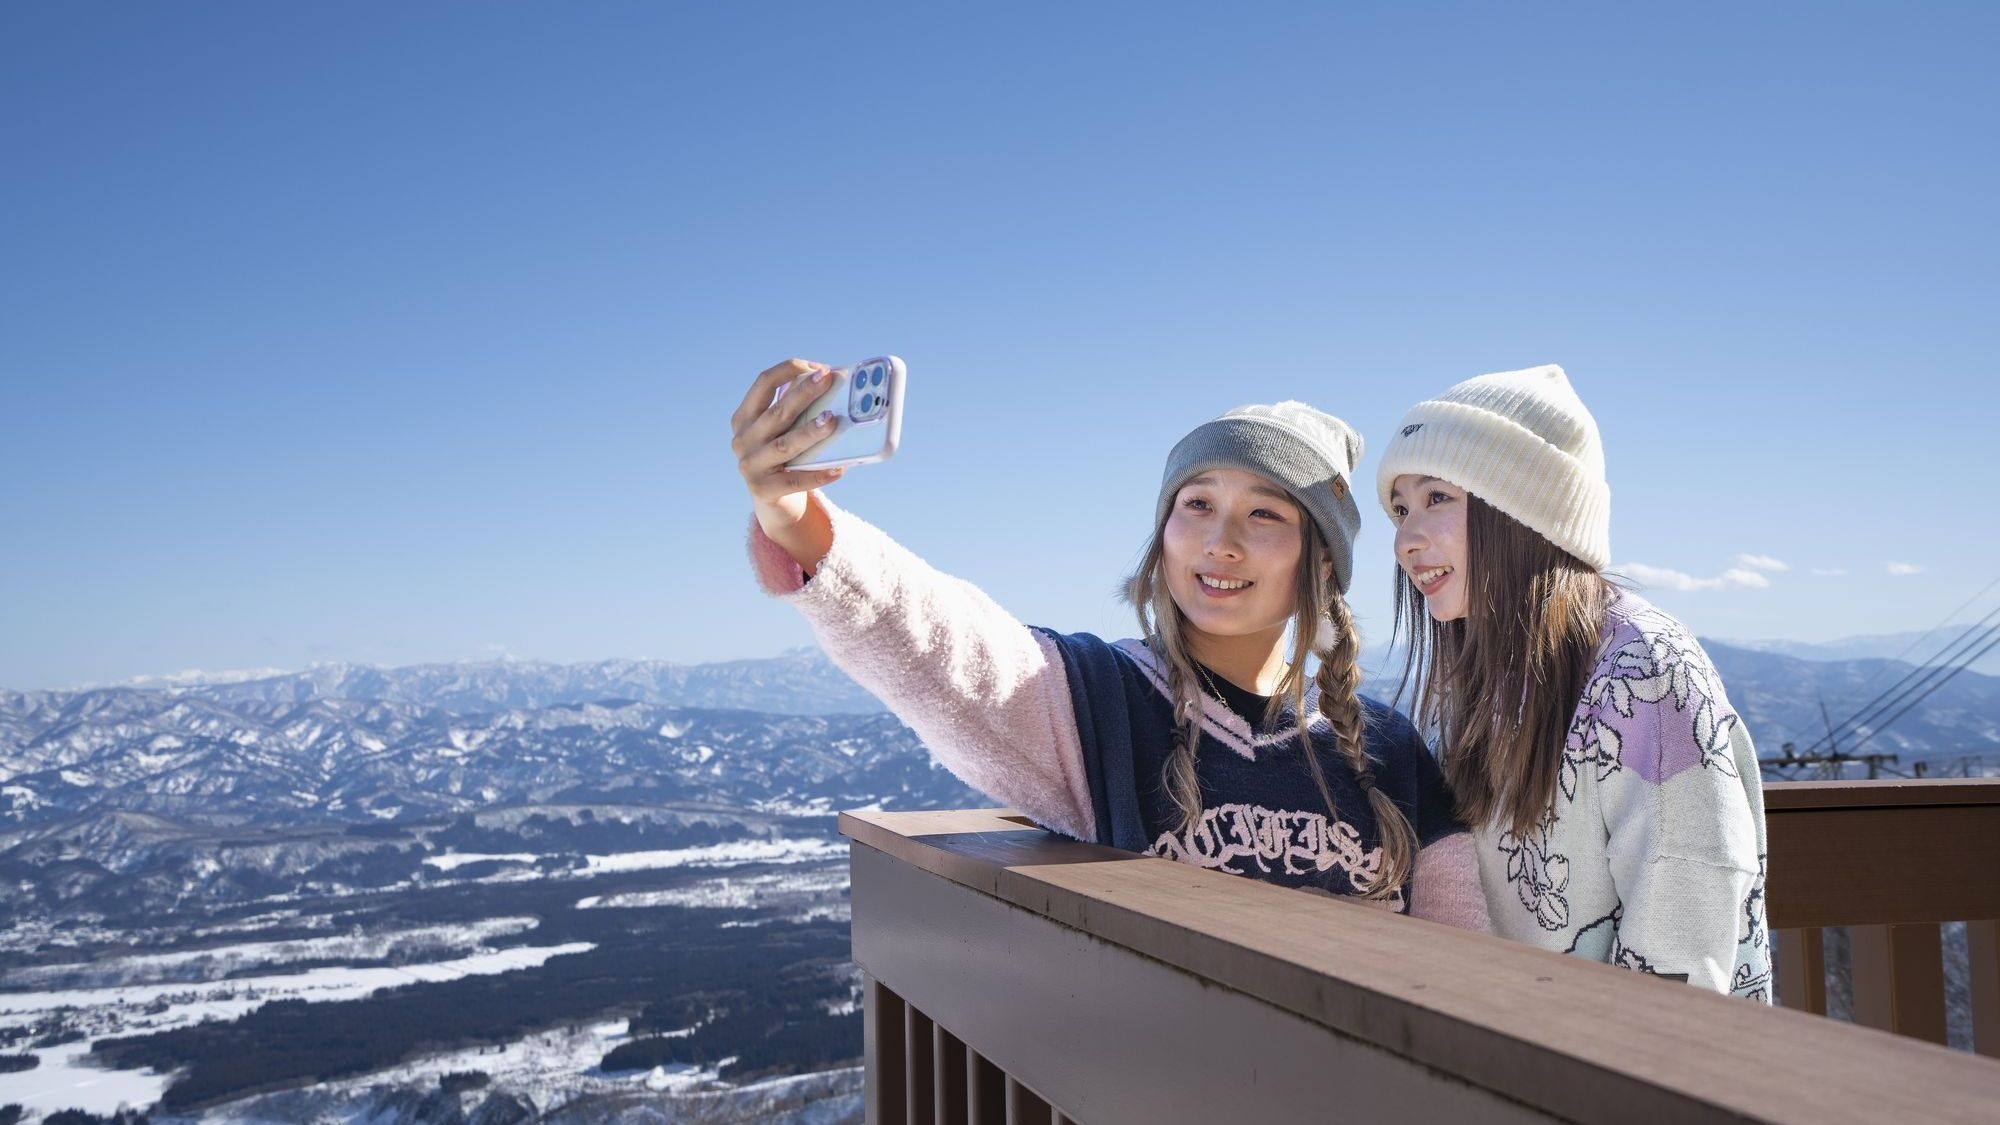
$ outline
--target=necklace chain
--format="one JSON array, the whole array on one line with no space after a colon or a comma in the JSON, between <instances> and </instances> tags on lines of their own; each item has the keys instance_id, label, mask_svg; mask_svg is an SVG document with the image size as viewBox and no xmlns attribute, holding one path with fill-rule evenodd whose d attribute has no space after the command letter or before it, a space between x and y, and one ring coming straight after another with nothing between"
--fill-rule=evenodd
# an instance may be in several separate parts
<instances>
[{"instance_id":1,"label":"necklace chain","mask_svg":"<svg viewBox=\"0 0 2000 1125\"><path fill-rule=\"evenodd\" d=\"M1251 721L1239 712L1215 684L1208 671L1202 664L1195 663L1198 673L1217 702L1229 713L1246 722Z\"/></svg>"},{"instance_id":2,"label":"necklace chain","mask_svg":"<svg viewBox=\"0 0 2000 1125\"><path fill-rule=\"evenodd\" d=\"M1256 729L1260 724L1260 720L1256 720L1244 715L1236 709L1229 699L1217 686L1206 667L1199 662L1191 661L1214 699L1228 712Z\"/></svg>"}]
</instances>

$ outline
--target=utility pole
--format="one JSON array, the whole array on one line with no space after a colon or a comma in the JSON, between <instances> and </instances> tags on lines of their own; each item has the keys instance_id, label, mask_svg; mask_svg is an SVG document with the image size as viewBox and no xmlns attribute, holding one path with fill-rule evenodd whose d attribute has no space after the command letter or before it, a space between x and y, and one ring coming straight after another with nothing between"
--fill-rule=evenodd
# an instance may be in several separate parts
<instances>
[{"instance_id":1,"label":"utility pole","mask_svg":"<svg viewBox=\"0 0 2000 1125\"><path fill-rule=\"evenodd\" d=\"M1781 757L1760 759L1760 769L1797 770L1810 769L1813 776L1826 779L1838 779L1843 775L1845 766L1850 763L1858 763L1866 767L1868 780L1879 780L1884 766L1899 762L1899 755L1882 753L1848 754L1833 750L1823 753L1801 754L1794 743L1786 742L1781 745Z\"/></svg>"}]
</instances>

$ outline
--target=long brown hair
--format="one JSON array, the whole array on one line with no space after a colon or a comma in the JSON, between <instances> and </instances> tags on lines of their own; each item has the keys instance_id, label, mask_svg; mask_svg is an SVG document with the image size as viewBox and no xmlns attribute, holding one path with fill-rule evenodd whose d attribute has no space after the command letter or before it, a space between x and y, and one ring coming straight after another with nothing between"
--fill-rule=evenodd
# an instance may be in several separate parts
<instances>
[{"instance_id":1,"label":"long brown hair","mask_svg":"<svg viewBox=\"0 0 2000 1125\"><path fill-rule=\"evenodd\" d=\"M1410 636L1398 704L1406 693L1413 694L1418 721L1442 739L1444 772L1455 793L1460 817L1474 827L1496 821L1517 834L1531 831L1554 805L1569 726L1592 668L1612 587L1598 571L1471 493L1466 494L1467 614L1460 620L1439 623L1428 615L1424 598L1405 572L1397 570L1395 600L1396 631Z\"/></svg>"},{"instance_id":2,"label":"long brown hair","mask_svg":"<svg viewBox=\"0 0 2000 1125\"><path fill-rule=\"evenodd\" d=\"M1294 584L1293 641L1287 669L1269 703L1265 722L1274 722L1289 702L1296 717L1303 756L1331 820L1337 819L1336 805L1308 731L1305 669L1322 613L1332 618L1338 638L1335 647L1321 658L1316 677L1320 712L1332 726L1340 751L1366 793L1375 817L1383 858L1376 879L1361 897L1384 900L1401 891L1414 865L1417 838L1405 815L1389 796L1374 786L1372 765L1366 753L1364 717L1358 696L1360 639L1347 604L1329 580L1328 551L1310 520L1301 520L1302 548ZM1175 735L1160 781L1181 815L1176 832L1184 836L1197 824L1203 809L1196 764L1201 722L1201 694L1195 660L1188 644L1186 619L1173 599L1163 574L1165 521L1163 517L1124 592L1136 609L1144 639L1166 668L1169 698L1174 701Z\"/></svg>"}]
</instances>

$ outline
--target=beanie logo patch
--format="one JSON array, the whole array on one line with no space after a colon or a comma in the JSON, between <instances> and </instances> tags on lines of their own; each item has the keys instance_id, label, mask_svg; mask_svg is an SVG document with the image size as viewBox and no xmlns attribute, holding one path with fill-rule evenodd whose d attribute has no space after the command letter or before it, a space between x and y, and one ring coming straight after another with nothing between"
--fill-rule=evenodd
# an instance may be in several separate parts
<instances>
[{"instance_id":1,"label":"beanie logo patch","mask_svg":"<svg viewBox=\"0 0 2000 1125\"><path fill-rule=\"evenodd\" d=\"M1421 429L1423 424L1419 423L1406 426L1400 431L1400 436L1407 438Z\"/></svg>"}]
</instances>

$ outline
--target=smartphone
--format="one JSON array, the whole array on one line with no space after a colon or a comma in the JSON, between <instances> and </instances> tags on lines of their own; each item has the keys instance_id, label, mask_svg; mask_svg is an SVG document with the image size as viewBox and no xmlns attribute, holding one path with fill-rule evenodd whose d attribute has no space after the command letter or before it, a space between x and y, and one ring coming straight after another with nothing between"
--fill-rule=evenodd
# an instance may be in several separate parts
<instances>
[{"instance_id":1,"label":"smartphone","mask_svg":"<svg viewBox=\"0 0 2000 1125\"><path fill-rule=\"evenodd\" d=\"M898 445L906 379L905 363L895 355L867 359L846 367L833 369L828 389L802 413L796 428L804 428L823 412L832 412L834 427L832 435L785 466L794 470L822 470L885 461L894 454ZM789 389L789 383L778 391L779 398Z\"/></svg>"}]
</instances>

